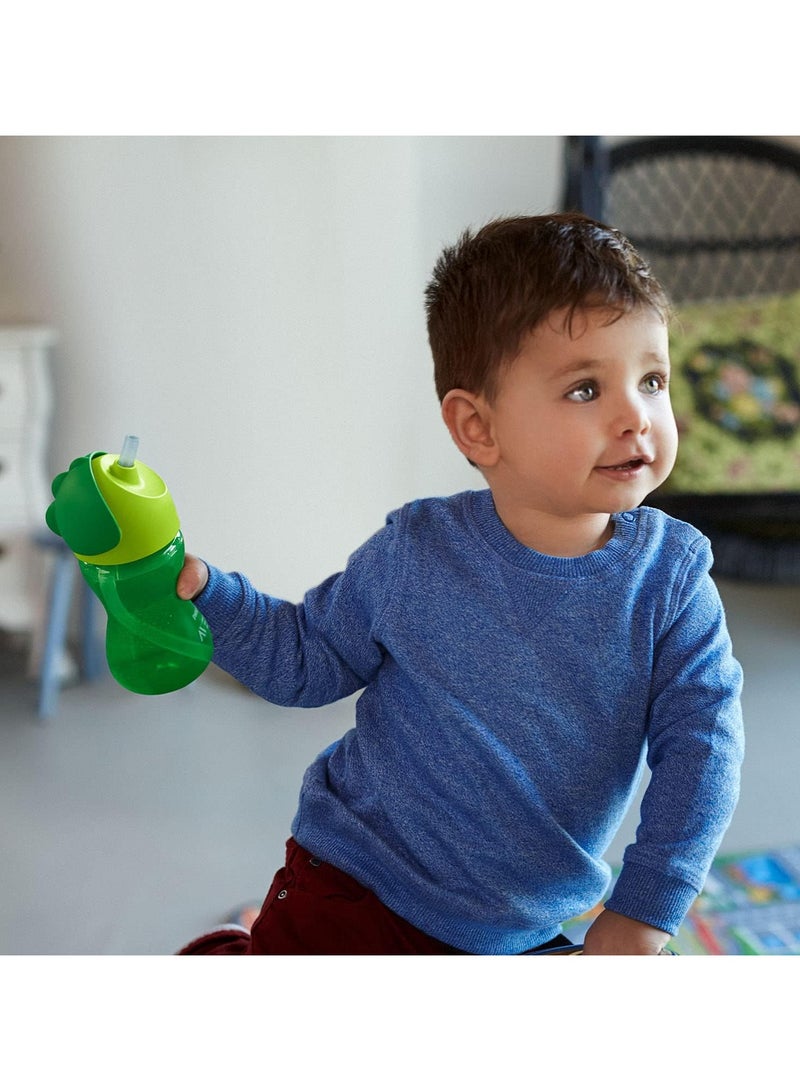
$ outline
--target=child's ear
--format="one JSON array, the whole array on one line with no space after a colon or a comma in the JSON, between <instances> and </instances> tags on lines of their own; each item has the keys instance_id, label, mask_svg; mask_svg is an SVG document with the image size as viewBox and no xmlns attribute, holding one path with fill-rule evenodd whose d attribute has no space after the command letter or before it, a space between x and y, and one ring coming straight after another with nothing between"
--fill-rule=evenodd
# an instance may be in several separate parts
<instances>
[{"instance_id":1,"label":"child's ear","mask_svg":"<svg viewBox=\"0 0 800 1091\"><path fill-rule=\"evenodd\" d=\"M461 389L452 389L444 397L441 408L442 416L453 440L459 450L470 462L481 468L492 467L497 460L499 453L492 426L492 415L491 408L484 397Z\"/></svg>"}]
</instances>

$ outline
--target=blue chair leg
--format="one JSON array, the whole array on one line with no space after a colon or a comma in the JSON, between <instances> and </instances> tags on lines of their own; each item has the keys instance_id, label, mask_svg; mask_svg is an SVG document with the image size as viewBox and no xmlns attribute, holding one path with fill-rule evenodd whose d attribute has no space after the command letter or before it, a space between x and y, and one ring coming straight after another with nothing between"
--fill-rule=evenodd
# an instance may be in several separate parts
<instances>
[{"instance_id":1,"label":"blue chair leg","mask_svg":"<svg viewBox=\"0 0 800 1091\"><path fill-rule=\"evenodd\" d=\"M66 638L70 603L77 567L75 559L71 552L58 550L56 555L52 579L46 636L42 659L39 700L39 715L44 718L52 717L56 706L60 682L59 675L60 656L66 644Z\"/></svg>"},{"instance_id":2,"label":"blue chair leg","mask_svg":"<svg viewBox=\"0 0 800 1091\"><path fill-rule=\"evenodd\" d=\"M95 621L97 614L98 600L85 580L81 579L81 622L82 644L82 671L85 678L90 681L97 680L105 670L105 655L96 631Z\"/></svg>"}]
</instances>

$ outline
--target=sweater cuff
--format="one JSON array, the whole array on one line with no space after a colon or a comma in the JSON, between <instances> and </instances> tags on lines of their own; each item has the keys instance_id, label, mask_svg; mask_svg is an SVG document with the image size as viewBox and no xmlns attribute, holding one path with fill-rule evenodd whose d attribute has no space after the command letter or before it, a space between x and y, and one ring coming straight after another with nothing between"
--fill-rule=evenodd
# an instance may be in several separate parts
<instances>
[{"instance_id":1,"label":"sweater cuff","mask_svg":"<svg viewBox=\"0 0 800 1091\"><path fill-rule=\"evenodd\" d=\"M198 605L201 601L210 599L213 589L213 584L216 582L217 570L208 562L201 558L206 566L208 573L208 578L204 586L196 595L192 597L192 602Z\"/></svg>"},{"instance_id":2,"label":"sweater cuff","mask_svg":"<svg viewBox=\"0 0 800 1091\"><path fill-rule=\"evenodd\" d=\"M627 863L623 867L611 895L606 903L606 908L675 935L698 894L697 890L685 881L634 863Z\"/></svg>"},{"instance_id":3,"label":"sweater cuff","mask_svg":"<svg viewBox=\"0 0 800 1091\"><path fill-rule=\"evenodd\" d=\"M236 574L223 572L207 562L205 562L210 576L204 588L192 600L203 613L207 610L212 614L221 609L225 610L238 609L241 602L241 583Z\"/></svg>"}]
</instances>

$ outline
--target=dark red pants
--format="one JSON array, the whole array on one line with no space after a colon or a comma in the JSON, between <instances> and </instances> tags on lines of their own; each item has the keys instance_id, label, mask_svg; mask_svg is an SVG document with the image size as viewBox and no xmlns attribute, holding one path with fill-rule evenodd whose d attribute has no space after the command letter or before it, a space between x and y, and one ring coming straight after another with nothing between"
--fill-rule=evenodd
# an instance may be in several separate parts
<instances>
[{"instance_id":1,"label":"dark red pants","mask_svg":"<svg viewBox=\"0 0 800 1091\"><path fill-rule=\"evenodd\" d=\"M375 895L341 870L315 858L292 839L287 842L286 862L276 875L249 936L241 931L223 928L193 941L178 953L182 955L319 955L395 954L444 955L465 953L423 933L387 908ZM558 937L546 947L567 943L564 937Z\"/></svg>"},{"instance_id":2,"label":"dark red pants","mask_svg":"<svg viewBox=\"0 0 800 1091\"><path fill-rule=\"evenodd\" d=\"M455 954L460 952L426 935L386 908L374 894L336 867L320 861L291 839L287 842L286 863L276 874L250 935L223 929L199 938L182 949L179 954L225 955L418 954Z\"/></svg>"}]
</instances>

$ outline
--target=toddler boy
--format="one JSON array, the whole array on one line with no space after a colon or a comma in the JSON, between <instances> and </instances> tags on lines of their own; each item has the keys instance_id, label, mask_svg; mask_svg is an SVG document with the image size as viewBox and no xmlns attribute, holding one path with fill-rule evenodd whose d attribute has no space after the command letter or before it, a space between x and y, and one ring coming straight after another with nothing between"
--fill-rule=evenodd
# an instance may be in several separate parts
<instances>
[{"instance_id":1,"label":"toddler boy","mask_svg":"<svg viewBox=\"0 0 800 1091\"><path fill-rule=\"evenodd\" d=\"M457 449L481 472L488 488L408 503L351 556L345 568L294 604L257 592L241 574L224 574L190 555L178 582L179 595L195 599L214 632L216 663L270 702L315 707L360 691L353 728L319 755L305 774L286 856L250 934L226 928L188 944L182 954L421 953L516 954L561 943L560 923L595 906L610 882L605 853L635 793L645 759L651 770L639 827L611 896L586 935L584 954L659 954L699 892L737 800L743 743L740 702L741 672L732 652L720 598L710 576L710 543L692 527L641 504L673 468L678 438L669 399L668 300L634 249L620 233L579 214L497 220L442 252L426 294L429 336L443 417Z\"/></svg>"}]
</instances>

